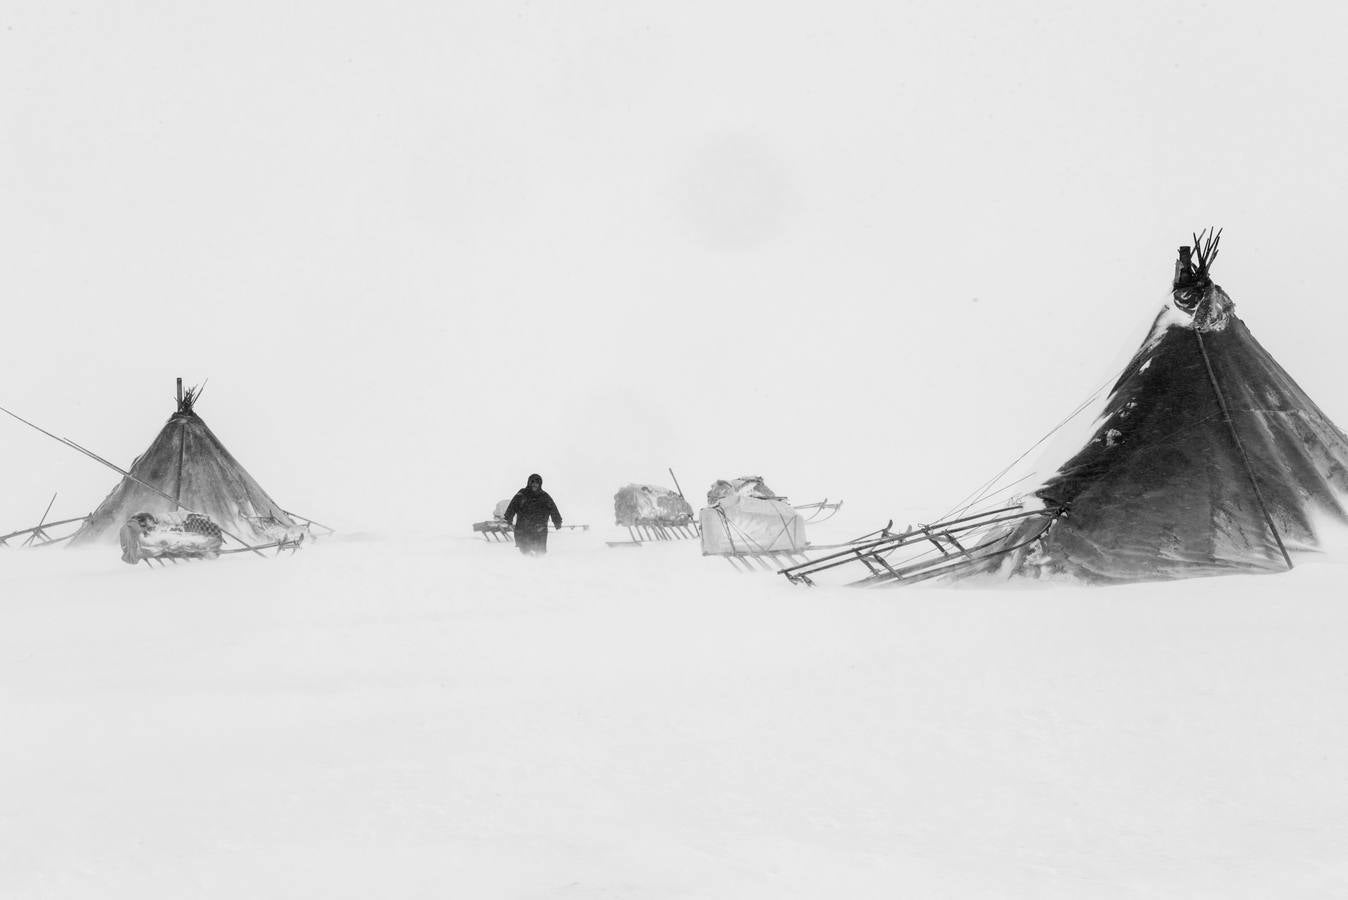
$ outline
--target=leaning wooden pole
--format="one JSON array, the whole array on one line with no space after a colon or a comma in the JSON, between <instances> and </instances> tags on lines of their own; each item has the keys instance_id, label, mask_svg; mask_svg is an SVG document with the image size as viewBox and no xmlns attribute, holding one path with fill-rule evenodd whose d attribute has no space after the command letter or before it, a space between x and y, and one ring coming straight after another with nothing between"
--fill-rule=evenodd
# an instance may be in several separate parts
<instances>
[{"instance_id":1,"label":"leaning wooden pole","mask_svg":"<svg viewBox=\"0 0 1348 900\"><path fill-rule=\"evenodd\" d=\"M38 525L35 527L24 544L25 547L30 546L35 539L41 534L51 509L58 494L54 492L53 496L39 521Z\"/></svg>"},{"instance_id":2,"label":"leaning wooden pole","mask_svg":"<svg viewBox=\"0 0 1348 900\"><path fill-rule=\"evenodd\" d=\"M177 474L174 493L175 510L182 508L181 497L185 455L185 433L183 429L178 429L178 453ZM183 378L177 377L176 382L177 407L180 414L183 410Z\"/></svg>"},{"instance_id":3,"label":"leaning wooden pole","mask_svg":"<svg viewBox=\"0 0 1348 900\"><path fill-rule=\"evenodd\" d=\"M1225 423L1240 457L1255 498L1267 526L1289 570L1293 568L1293 562L1279 532L1274 523L1247 453L1236 429L1225 398L1218 382L1205 345L1199 325L1195 321L1193 329L1206 370L1210 385L1214 392Z\"/></svg>"},{"instance_id":4,"label":"leaning wooden pole","mask_svg":"<svg viewBox=\"0 0 1348 900\"><path fill-rule=\"evenodd\" d=\"M671 466L668 470L672 480L680 497L686 501L686 498L672 469Z\"/></svg>"}]
</instances>

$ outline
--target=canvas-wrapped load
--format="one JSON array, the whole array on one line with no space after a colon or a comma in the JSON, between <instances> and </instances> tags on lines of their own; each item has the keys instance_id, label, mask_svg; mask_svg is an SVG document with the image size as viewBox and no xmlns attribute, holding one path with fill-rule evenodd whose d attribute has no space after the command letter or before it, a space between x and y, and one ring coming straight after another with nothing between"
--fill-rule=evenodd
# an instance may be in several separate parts
<instances>
[{"instance_id":1,"label":"canvas-wrapped load","mask_svg":"<svg viewBox=\"0 0 1348 900\"><path fill-rule=\"evenodd\" d=\"M615 522L618 526L659 525L666 526L691 525L694 516L693 509L683 497L675 492L659 486L639 484L629 484L619 489L614 498Z\"/></svg>"},{"instance_id":2,"label":"canvas-wrapped load","mask_svg":"<svg viewBox=\"0 0 1348 900\"><path fill-rule=\"evenodd\" d=\"M493 514L495 520L505 521L506 512L511 502L511 498L507 498L500 501L495 505Z\"/></svg>"},{"instance_id":3,"label":"canvas-wrapped load","mask_svg":"<svg viewBox=\"0 0 1348 900\"><path fill-rule=\"evenodd\" d=\"M772 552L799 552L807 547L804 520L785 498L775 495L759 476L744 476L733 480L715 482L708 493L708 506L699 511L703 555L715 555Z\"/></svg>"},{"instance_id":4,"label":"canvas-wrapped load","mask_svg":"<svg viewBox=\"0 0 1348 900\"><path fill-rule=\"evenodd\" d=\"M119 531L123 562L134 565L146 558L194 558L215 559L219 554L223 541L220 527L205 516L193 513L157 513L141 512L130 517Z\"/></svg>"},{"instance_id":5,"label":"canvas-wrapped load","mask_svg":"<svg viewBox=\"0 0 1348 900\"><path fill-rule=\"evenodd\" d=\"M717 480L710 487L707 494L707 500L708 506L713 506L722 499L735 495L752 497L760 499L782 499L768 487L761 476L753 475L744 475L731 480Z\"/></svg>"}]
</instances>

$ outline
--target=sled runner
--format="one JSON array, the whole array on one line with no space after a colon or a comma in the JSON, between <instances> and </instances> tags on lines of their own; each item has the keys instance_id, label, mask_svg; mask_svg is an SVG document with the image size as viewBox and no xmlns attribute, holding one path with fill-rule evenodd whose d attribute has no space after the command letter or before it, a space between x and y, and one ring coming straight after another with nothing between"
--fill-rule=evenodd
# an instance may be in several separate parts
<instances>
[{"instance_id":1,"label":"sled runner","mask_svg":"<svg viewBox=\"0 0 1348 900\"><path fill-rule=\"evenodd\" d=\"M828 520L835 516L843 504L842 500L830 503L826 497L825 500L814 503L800 505L792 507L797 511L806 514L805 524L819 524Z\"/></svg>"}]
</instances>

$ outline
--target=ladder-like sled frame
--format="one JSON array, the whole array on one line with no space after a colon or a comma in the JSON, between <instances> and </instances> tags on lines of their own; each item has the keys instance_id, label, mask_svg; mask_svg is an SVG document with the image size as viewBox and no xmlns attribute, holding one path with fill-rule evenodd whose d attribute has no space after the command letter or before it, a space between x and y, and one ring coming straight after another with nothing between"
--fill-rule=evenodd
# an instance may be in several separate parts
<instances>
[{"instance_id":1,"label":"ladder-like sled frame","mask_svg":"<svg viewBox=\"0 0 1348 900\"><path fill-rule=\"evenodd\" d=\"M734 553L721 553L703 554L709 557L718 557L724 559L737 571L747 573L762 571L773 572L782 572L784 566L793 567L808 563L809 559L804 551L771 550L767 551L750 551Z\"/></svg>"},{"instance_id":2,"label":"ladder-like sled frame","mask_svg":"<svg viewBox=\"0 0 1348 900\"><path fill-rule=\"evenodd\" d=\"M22 548L37 547L60 543L70 539L79 531L78 527L67 534L54 536L47 530L63 527L77 523L81 526L91 518L91 514L48 523L47 518L59 494L54 493L37 525L0 536L0 548L6 548L10 546L8 542L23 537Z\"/></svg>"},{"instance_id":3,"label":"ladder-like sled frame","mask_svg":"<svg viewBox=\"0 0 1348 900\"><path fill-rule=\"evenodd\" d=\"M514 528L503 520L494 519L475 523L471 526L473 531L482 535L484 542L505 542L514 543ZM559 531L588 531L590 526L586 524L564 524L559 528L554 527L550 530Z\"/></svg>"},{"instance_id":4,"label":"ladder-like sled frame","mask_svg":"<svg viewBox=\"0 0 1348 900\"><path fill-rule=\"evenodd\" d=\"M24 548L44 546L61 543L70 539L78 532L78 527L68 534L53 536L48 530L78 523L80 525L86 522L89 515L52 522L41 522L35 526L0 536L0 547L10 547L10 541L25 538L19 546Z\"/></svg>"},{"instance_id":5,"label":"ladder-like sled frame","mask_svg":"<svg viewBox=\"0 0 1348 900\"><path fill-rule=\"evenodd\" d=\"M630 537L629 541L607 541L607 546L614 547L639 546L644 543L696 539L702 535L697 519L691 517L686 520L676 521L638 520L631 525L626 526Z\"/></svg>"},{"instance_id":6,"label":"ladder-like sled frame","mask_svg":"<svg viewBox=\"0 0 1348 900\"><path fill-rule=\"evenodd\" d=\"M868 573L861 579L849 582L850 586L890 586L911 584L959 572L1024 548L1044 538L1064 510L1051 508L1027 511L1020 507L1004 507L969 516L910 527L901 533L891 533L892 521L880 530L858 538L836 552L781 568L778 572L793 583L815 586L814 577L822 572L850 565L862 565ZM941 553L935 558L895 565L888 560L896 551L929 542ZM1027 535L1009 525L1041 518L1042 524ZM966 546L959 535L977 542ZM991 528L996 530L991 537L981 533ZM1008 544L1018 534L1020 539Z\"/></svg>"},{"instance_id":7,"label":"ladder-like sled frame","mask_svg":"<svg viewBox=\"0 0 1348 900\"><path fill-rule=\"evenodd\" d=\"M279 556L285 551L289 550L292 555L301 548L302 539L294 540L281 540L264 544L246 546L219 550L216 556L223 556L229 554L253 552L263 555L260 551L275 548L274 556ZM139 562L143 562L153 569L156 562L162 568L168 563L203 561L208 558L200 555L167 553L152 557L148 556L141 557Z\"/></svg>"}]
</instances>

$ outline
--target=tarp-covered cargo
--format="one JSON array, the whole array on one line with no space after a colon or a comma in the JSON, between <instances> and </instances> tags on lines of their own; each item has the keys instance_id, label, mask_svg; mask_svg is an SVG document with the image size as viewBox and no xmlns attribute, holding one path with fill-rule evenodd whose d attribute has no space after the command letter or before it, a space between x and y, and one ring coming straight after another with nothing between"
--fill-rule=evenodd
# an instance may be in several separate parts
<instances>
[{"instance_id":1,"label":"tarp-covered cargo","mask_svg":"<svg viewBox=\"0 0 1348 900\"><path fill-rule=\"evenodd\" d=\"M759 476L743 476L732 481L715 481L708 493L708 506L699 511L703 555L718 555L788 551L793 552L804 550L807 545L804 520L785 498L776 496Z\"/></svg>"},{"instance_id":2,"label":"tarp-covered cargo","mask_svg":"<svg viewBox=\"0 0 1348 900\"><path fill-rule=\"evenodd\" d=\"M197 514L162 513L156 514L141 512L130 517L119 531L119 539L123 552L122 561L134 565L145 559L185 558L214 559L219 555L223 541L220 527L205 516Z\"/></svg>"},{"instance_id":3,"label":"tarp-covered cargo","mask_svg":"<svg viewBox=\"0 0 1348 900\"><path fill-rule=\"evenodd\" d=\"M689 525L693 522L694 512L690 504L678 493L658 486L642 484L627 484L614 495L615 524L627 527L642 525Z\"/></svg>"},{"instance_id":4,"label":"tarp-covered cargo","mask_svg":"<svg viewBox=\"0 0 1348 900\"><path fill-rule=\"evenodd\" d=\"M760 499L786 499L780 497L767 486L763 478L756 475L747 475L728 480L717 480L710 487L707 494L707 506L712 506L722 499L735 495L749 496Z\"/></svg>"}]
</instances>

